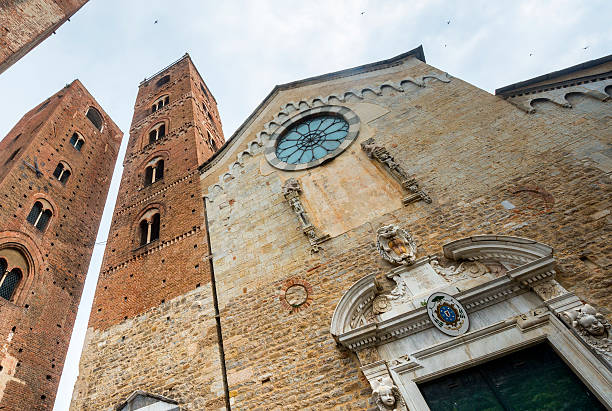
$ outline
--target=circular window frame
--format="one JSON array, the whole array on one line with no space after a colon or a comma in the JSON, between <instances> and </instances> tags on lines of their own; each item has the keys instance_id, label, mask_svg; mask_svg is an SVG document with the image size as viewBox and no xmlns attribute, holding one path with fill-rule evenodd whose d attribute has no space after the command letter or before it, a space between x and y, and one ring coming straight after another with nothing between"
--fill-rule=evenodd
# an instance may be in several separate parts
<instances>
[{"instance_id":1,"label":"circular window frame","mask_svg":"<svg viewBox=\"0 0 612 411\"><path fill-rule=\"evenodd\" d=\"M360 127L360 122L359 118L353 111L346 107L342 106L328 106L330 105L312 108L301 112L282 123L264 144L264 154L269 164L278 169L289 171L294 171L303 170L315 167L333 159L347 149L358 136ZM283 134L288 131L291 127L308 118L326 114L340 116L348 123L349 127L346 137L337 148L319 159L307 163L295 164L291 164L280 160L276 155L276 148Z\"/></svg>"}]
</instances>

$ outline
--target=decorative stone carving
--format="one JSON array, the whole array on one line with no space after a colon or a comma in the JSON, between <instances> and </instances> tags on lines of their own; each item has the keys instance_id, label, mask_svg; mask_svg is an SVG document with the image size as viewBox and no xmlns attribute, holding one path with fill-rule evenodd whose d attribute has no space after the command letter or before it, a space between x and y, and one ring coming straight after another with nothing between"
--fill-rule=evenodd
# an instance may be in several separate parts
<instances>
[{"instance_id":1,"label":"decorative stone carving","mask_svg":"<svg viewBox=\"0 0 612 411\"><path fill-rule=\"evenodd\" d=\"M470 278L476 278L481 276L490 272L489 268L481 262L473 261L466 261L461 263L457 266L442 267L437 260L431 260L430 264L435 271L440 275L446 278L450 277L454 280L458 280Z\"/></svg>"},{"instance_id":2,"label":"decorative stone carving","mask_svg":"<svg viewBox=\"0 0 612 411\"><path fill-rule=\"evenodd\" d=\"M582 307L572 309L561 313L561 319L569 326L576 331L586 344L593 348L598 353L609 363L612 364L612 340L610 337L610 330L611 326L607 319L593 307L585 303Z\"/></svg>"},{"instance_id":3,"label":"decorative stone carving","mask_svg":"<svg viewBox=\"0 0 612 411\"><path fill-rule=\"evenodd\" d=\"M356 352L361 366L374 363L381 361L380 355L376 347L370 347L363 349Z\"/></svg>"},{"instance_id":4,"label":"decorative stone carving","mask_svg":"<svg viewBox=\"0 0 612 411\"><path fill-rule=\"evenodd\" d=\"M406 405L397 386L393 382L390 377L381 377L373 382L374 389L373 390L373 398L377 407L381 411L391 410L396 411L402 411L407 410Z\"/></svg>"},{"instance_id":5,"label":"decorative stone carving","mask_svg":"<svg viewBox=\"0 0 612 411\"><path fill-rule=\"evenodd\" d=\"M412 236L409 232L394 225L387 225L380 227L377 231L377 248L381 256L386 260L394 264L409 265L413 264L416 259L417 246Z\"/></svg>"},{"instance_id":6,"label":"decorative stone carving","mask_svg":"<svg viewBox=\"0 0 612 411\"><path fill-rule=\"evenodd\" d=\"M549 300L567 293L567 292L556 280L552 279L550 280L535 284L532 288L535 293L541 298L545 301Z\"/></svg>"},{"instance_id":7,"label":"decorative stone carving","mask_svg":"<svg viewBox=\"0 0 612 411\"><path fill-rule=\"evenodd\" d=\"M308 238L311 245L311 253L315 253L321 250L320 244L330 239L328 234L318 235L317 231L311 223L299 197L302 191L301 187L298 181L293 178L289 178L282 186L283 195L297 216L304 234Z\"/></svg>"},{"instance_id":8,"label":"decorative stone carving","mask_svg":"<svg viewBox=\"0 0 612 411\"><path fill-rule=\"evenodd\" d=\"M409 175L395 160L384 146L380 145L372 138L362 142L361 146L365 153L371 158L379 162L395 180L399 182L403 188L409 192L410 194L402 200L403 204L406 205L416 201L422 200L428 203L432 202L431 198L420 188L415 178Z\"/></svg>"},{"instance_id":9,"label":"decorative stone carving","mask_svg":"<svg viewBox=\"0 0 612 411\"><path fill-rule=\"evenodd\" d=\"M391 309L391 305L389 300L387 296L385 295L378 295L373 301L372 308L373 312L375 315L383 313L388 311Z\"/></svg>"}]
</instances>

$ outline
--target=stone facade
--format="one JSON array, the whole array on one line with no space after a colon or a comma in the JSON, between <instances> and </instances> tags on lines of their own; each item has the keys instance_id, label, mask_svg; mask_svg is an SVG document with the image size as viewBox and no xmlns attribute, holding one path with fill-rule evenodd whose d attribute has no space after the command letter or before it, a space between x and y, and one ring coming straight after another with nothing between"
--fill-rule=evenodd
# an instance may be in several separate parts
<instances>
[{"instance_id":1,"label":"stone facade","mask_svg":"<svg viewBox=\"0 0 612 411\"><path fill-rule=\"evenodd\" d=\"M610 139L610 100L579 93L568 96L574 107L565 109L551 102L535 101L530 114L505 101L426 64L420 48L393 59L276 87L218 153L199 168L215 277L210 289L218 306L222 340L186 332L175 338L167 328L146 323L146 316L157 318L181 307L195 317L208 315L206 309L194 309L196 289L139 316L125 339L137 338L140 351L160 350L154 361L126 368L123 360L109 361L98 350L108 344L118 345L117 336L90 329L72 409L108 409L138 389L176 399L183 409L366 409L380 406L372 396L373 388L382 399L381 384L393 388L385 379L374 385L361 366L381 360L376 353L355 352L335 340L329 329L337 303L355 282L369 277L380 291L391 291L397 284L385 274L396 267L397 259L385 260L375 243L380 226L396 225L410 231L401 254L402 268L436 255L447 264L440 252L442 246L456 239L488 234L530 238L554 248L556 278L562 286L610 317L609 247L610 161L605 148ZM275 166L272 139L302 113L342 113L345 107L360 119L357 138L332 159L305 169ZM221 349L222 364L193 368L203 360L197 353L187 372L177 372L179 361L171 361L159 338L179 356L198 343L213 362ZM508 304L511 318L529 310L536 298L530 294ZM167 369L167 378L153 383L150 374ZM222 403L220 383L226 380L227 404ZM213 382L194 390L192 380ZM468 276L459 278L469 287L477 285ZM115 384L122 379L130 381L117 390ZM610 93L609 80L604 79L604 92ZM209 257L198 247L200 259ZM553 327L564 326L552 319Z\"/></svg>"},{"instance_id":2,"label":"stone facade","mask_svg":"<svg viewBox=\"0 0 612 411\"><path fill-rule=\"evenodd\" d=\"M2 345L0 375L0 408L26 410L44 410L52 408L84 283L120 144L122 133L79 81L75 80L25 115L0 143L0 190L3 194L0 203L0 259L21 267L22 277L9 301L0 297L0 339ZM45 228L39 229L28 218L37 201L50 207L51 216ZM54 174L59 163L65 164L73 172L63 184ZM86 115L92 107L101 114L102 123L100 131ZM84 142L78 151L71 142L73 134L78 132ZM15 261L16 255L24 257L23 265Z\"/></svg>"},{"instance_id":3,"label":"stone facade","mask_svg":"<svg viewBox=\"0 0 612 411\"><path fill-rule=\"evenodd\" d=\"M52 34L89 0L26 0L24 1L6 1L0 2L0 74Z\"/></svg>"}]
</instances>

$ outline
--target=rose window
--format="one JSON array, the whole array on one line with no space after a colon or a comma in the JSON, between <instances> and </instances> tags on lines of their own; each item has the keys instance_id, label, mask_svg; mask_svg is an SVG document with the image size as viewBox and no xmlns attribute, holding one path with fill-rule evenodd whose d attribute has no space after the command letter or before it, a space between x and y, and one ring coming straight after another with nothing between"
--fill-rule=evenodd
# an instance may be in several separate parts
<instances>
[{"instance_id":1,"label":"rose window","mask_svg":"<svg viewBox=\"0 0 612 411\"><path fill-rule=\"evenodd\" d=\"M340 116L326 115L319 115L305 120L293 126L281 137L276 149L276 155L278 159L289 164L301 164L308 163L321 158L337 149L347 136L349 128L349 124Z\"/></svg>"}]
</instances>

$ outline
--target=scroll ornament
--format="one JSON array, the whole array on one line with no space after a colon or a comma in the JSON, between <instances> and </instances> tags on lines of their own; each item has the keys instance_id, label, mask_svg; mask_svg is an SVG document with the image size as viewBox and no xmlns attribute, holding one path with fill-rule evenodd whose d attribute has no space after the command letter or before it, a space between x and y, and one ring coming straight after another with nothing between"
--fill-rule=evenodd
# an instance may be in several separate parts
<instances>
[{"instance_id":1,"label":"scroll ornament","mask_svg":"<svg viewBox=\"0 0 612 411\"><path fill-rule=\"evenodd\" d=\"M379 162L394 179L400 183L402 187L410 193L410 194L401 201L406 205L416 201L422 200L428 203L432 202L431 198L420 188L415 178L409 175L395 160L384 146L380 145L372 138L362 142L361 146L365 153L371 158Z\"/></svg>"},{"instance_id":2,"label":"scroll ornament","mask_svg":"<svg viewBox=\"0 0 612 411\"><path fill-rule=\"evenodd\" d=\"M299 197L302 192L299 182L293 178L289 178L282 187L283 194L285 198L298 218L304 235L308 238L311 245L311 253L315 253L321 250L320 244L330 238L327 234L318 236L317 231L310 221Z\"/></svg>"}]
</instances>

